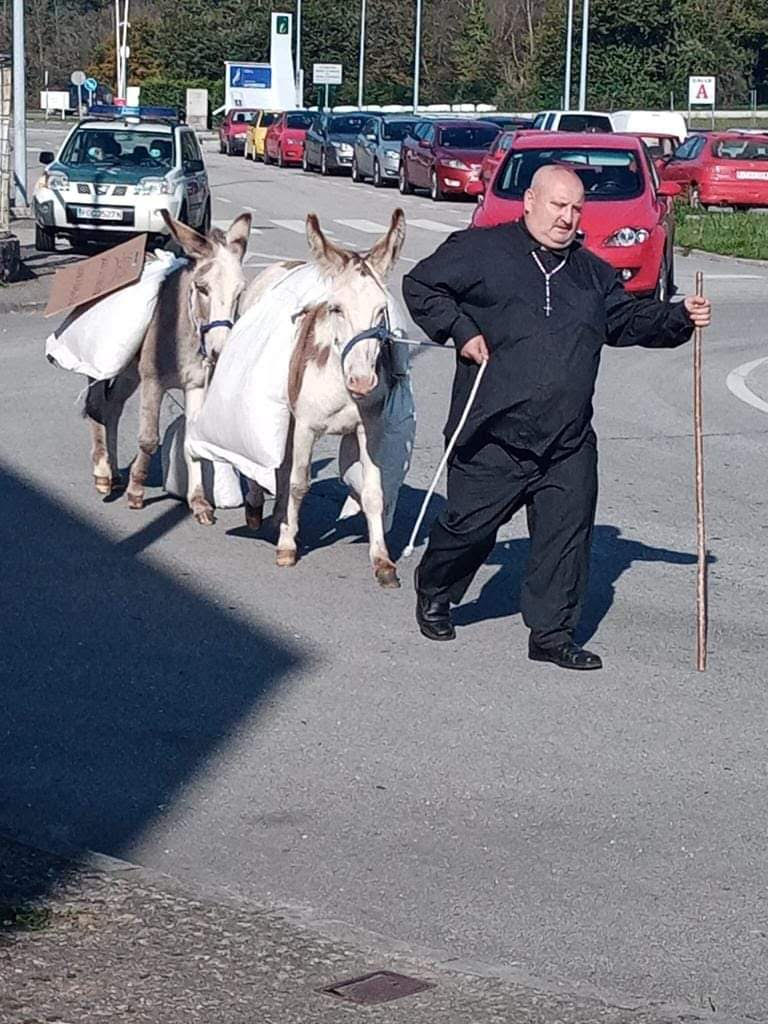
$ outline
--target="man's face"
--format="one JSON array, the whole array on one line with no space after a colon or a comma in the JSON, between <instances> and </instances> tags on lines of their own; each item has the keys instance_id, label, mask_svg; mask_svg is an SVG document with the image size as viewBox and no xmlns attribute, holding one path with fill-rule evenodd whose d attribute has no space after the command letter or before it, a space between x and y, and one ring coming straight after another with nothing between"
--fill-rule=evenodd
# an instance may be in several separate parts
<instances>
[{"instance_id":1,"label":"man's face","mask_svg":"<svg viewBox=\"0 0 768 1024\"><path fill-rule=\"evenodd\" d=\"M583 188L578 178L572 173L555 171L534 182L524 195L525 223L532 236L543 245L555 249L566 249L574 239L580 223L584 200Z\"/></svg>"}]
</instances>

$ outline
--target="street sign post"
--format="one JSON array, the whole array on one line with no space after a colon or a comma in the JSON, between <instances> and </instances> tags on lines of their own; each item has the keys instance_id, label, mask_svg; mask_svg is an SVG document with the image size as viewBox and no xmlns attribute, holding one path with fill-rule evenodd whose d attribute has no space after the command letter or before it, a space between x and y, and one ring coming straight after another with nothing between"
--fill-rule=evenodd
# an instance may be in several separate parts
<instances>
[{"instance_id":1,"label":"street sign post","mask_svg":"<svg viewBox=\"0 0 768 1024\"><path fill-rule=\"evenodd\" d=\"M83 85L86 81L87 77L84 71L80 70L76 70L71 73L70 78L71 83L77 87L78 93L78 117L82 117L82 89Z\"/></svg>"},{"instance_id":2,"label":"street sign post","mask_svg":"<svg viewBox=\"0 0 768 1024\"><path fill-rule=\"evenodd\" d=\"M691 116L691 107L696 106L707 106L711 108L712 125L714 129L716 92L716 76L689 76L688 105L689 121Z\"/></svg>"},{"instance_id":3,"label":"street sign post","mask_svg":"<svg viewBox=\"0 0 768 1024\"><path fill-rule=\"evenodd\" d=\"M327 110L329 103L329 86L342 84L343 76L343 66L340 64L324 63L313 63L313 84L318 85L323 85L325 88L325 101L324 105Z\"/></svg>"}]
</instances>

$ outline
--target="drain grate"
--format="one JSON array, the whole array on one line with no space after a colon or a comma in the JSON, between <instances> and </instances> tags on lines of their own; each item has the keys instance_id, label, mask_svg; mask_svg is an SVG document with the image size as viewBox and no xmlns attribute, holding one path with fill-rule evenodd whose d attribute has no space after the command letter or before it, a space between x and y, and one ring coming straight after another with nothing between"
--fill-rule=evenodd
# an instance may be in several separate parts
<instances>
[{"instance_id":1,"label":"drain grate","mask_svg":"<svg viewBox=\"0 0 768 1024\"><path fill-rule=\"evenodd\" d=\"M377 971L367 975L335 983L322 991L350 1001L361 1004L373 1004L386 1002L412 995L434 987L434 985L425 981L388 971Z\"/></svg>"}]
</instances>

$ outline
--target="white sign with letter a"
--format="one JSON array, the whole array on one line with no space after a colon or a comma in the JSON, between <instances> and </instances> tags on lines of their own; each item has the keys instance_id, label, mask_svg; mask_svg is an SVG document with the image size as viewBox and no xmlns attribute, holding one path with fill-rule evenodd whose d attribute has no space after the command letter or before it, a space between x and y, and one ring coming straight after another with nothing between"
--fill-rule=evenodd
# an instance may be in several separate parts
<instances>
[{"instance_id":1,"label":"white sign with letter a","mask_svg":"<svg viewBox=\"0 0 768 1024\"><path fill-rule=\"evenodd\" d=\"M716 80L714 76L689 76L689 105L700 105L715 106L716 84Z\"/></svg>"}]
</instances>

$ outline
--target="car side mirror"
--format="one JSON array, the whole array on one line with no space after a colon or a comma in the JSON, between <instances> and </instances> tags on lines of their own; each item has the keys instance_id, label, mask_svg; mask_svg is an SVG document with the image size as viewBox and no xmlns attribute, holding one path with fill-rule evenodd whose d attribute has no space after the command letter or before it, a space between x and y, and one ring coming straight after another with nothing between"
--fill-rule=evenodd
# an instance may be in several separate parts
<instances>
[{"instance_id":1,"label":"car side mirror","mask_svg":"<svg viewBox=\"0 0 768 1024\"><path fill-rule=\"evenodd\" d=\"M465 189L466 194L475 197L482 195L485 190L485 186L482 180L471 180L466 184Z\"/></svg>"},{"instance_id":2,"label":"car side mirror","mask_svg":"<svg viewBox=\"0 0 768 1024\"><path fill-rule=\"evenodd\" d=\"M672 181L661 181L657 189L657 195L666 198L673 198L679 196L682 190L681 186L679 183Z\"/></svg>"},{"instance_id":3,"label":"car side mirror","mask_svg":"<svg viewBox=\"0 0 768 1024\"><path fill-rule=\"evenodd\" d=\"M201 160L189 160L184 165L184 171L187 173L195 173L202 172L204 168L203 161Z\"/></svg>"},{"instance_id":4,"label":"car side mirror","mask_svg":"<svg viewBox=\"0 0 768 1024\"><path fill-rule=\"evenodd\" d=\"M39 160L40 164L46 166L54 162L55 158L55 154L51 151L42 151L39 155Z\"/></svg>"}]
</instances>

